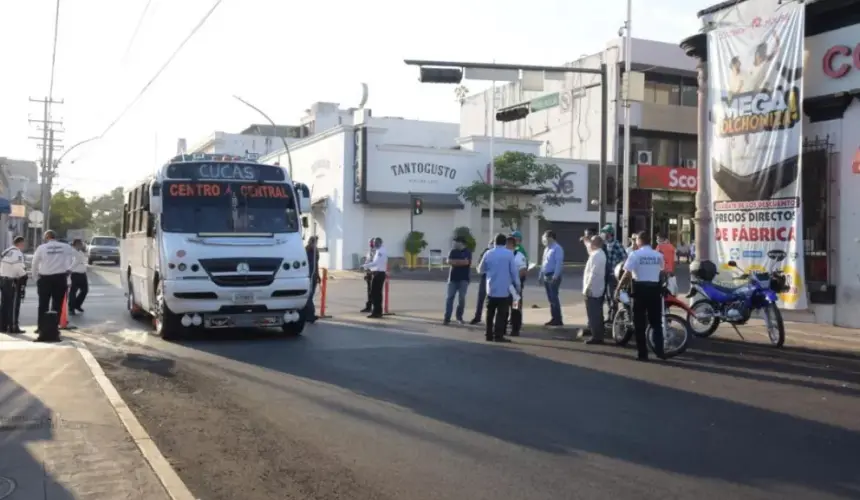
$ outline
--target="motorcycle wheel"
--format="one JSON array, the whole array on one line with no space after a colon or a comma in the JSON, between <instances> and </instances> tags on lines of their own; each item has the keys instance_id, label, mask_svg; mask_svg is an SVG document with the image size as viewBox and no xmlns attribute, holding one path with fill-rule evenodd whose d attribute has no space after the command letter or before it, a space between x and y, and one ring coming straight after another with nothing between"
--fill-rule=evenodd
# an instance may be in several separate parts
<instances>
[{"instance_id":1,"label":"motorcycle wheel","mask_svg":"<svg viewBox=\"0 0 860 500\"><path fill-rule=\"evenodd\" d=\"M617 345L624 346L630 341L634 333L631 315L627 307L619 307L613 319L611 328L613 339Z\"/></svg>"},{"instance_id":2,"label":"motorcycle wheel","mask_svg":"<svg viewBox=\"0 0 860 500\"><path fill-rule=\"evenodd\" d=\"M666 329L672 332L663 331L664 343L664 354L666 359L672 358L685 352L688 346L691 330L689 323L686 319L678 315L672 314L666 314L665 321ZM646 332L646 336L649 348L656 353L653 338L653 329L649 326Z\"/></svg>"},{"instance_id":3,"label":"motorcycle wheel","mask_svg":"<svg viewBox=\"0 0 860 500\"><path fill-rule=\"evenodd\" d=\"M703 322L699 318L687 313L687 321L693 335L700 338L706 338L712 335L718 329L721 320L716 316L717 304L707 299L702 299L693 303L690 308L697 316L703 313L699 310L710 309L711 313L711 317L709 322Z\"/></svg>"},{"instance_id":4,"label":"motorcycle wheel","mask_svg":"<svg viewBox=\"0 0 860 500\"><path fill-rule=\"evenodd\" d=\"M775 303L771 303L762 311L765 316L765 320L768 336L772 346L779 348L783 346L785 339L785 328L781 312Z\"/></svg>"}]
</instances>

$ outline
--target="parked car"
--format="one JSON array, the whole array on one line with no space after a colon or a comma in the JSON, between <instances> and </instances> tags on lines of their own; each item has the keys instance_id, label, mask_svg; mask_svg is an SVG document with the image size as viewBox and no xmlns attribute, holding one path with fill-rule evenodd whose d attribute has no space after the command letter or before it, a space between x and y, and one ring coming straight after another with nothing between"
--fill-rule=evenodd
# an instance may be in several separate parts
<instances>
[{"instance_id":1,"label":"parked car","mask_svg":"<svg viewBox=\"0 0 860 500\"><path fill-rule=\"evenodd\" d=\"M110 262L116 265L120 264L120 254L119 250L120 242L118 238L110 236L94 236L87 247L87 255L90 266L96 262Z\"/></svg>"}]
</instances>

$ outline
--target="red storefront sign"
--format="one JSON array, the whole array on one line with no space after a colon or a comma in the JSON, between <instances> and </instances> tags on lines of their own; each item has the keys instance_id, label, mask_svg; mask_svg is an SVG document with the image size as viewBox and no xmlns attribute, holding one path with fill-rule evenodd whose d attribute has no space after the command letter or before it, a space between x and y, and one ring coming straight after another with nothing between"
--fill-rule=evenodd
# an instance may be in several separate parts
<instances>
[{"instance_id":1,"label":"red storefront sign","mask_svg":"<svg viewBox=\"0 0 860 500\"><path fill-rule=\"evenodd\" d=\"M642 189L680 191L693 192L697 191L697 169L689 168L643 165L638 165L638 187Z\"/></svg>"},{"instance_id":2,"label":"red storefront sign","mask_svg":"<svg viewBox=\"0 0 860 500\"><path fill-rule=\"evenodd\" d=\"M844 77L852 70L852 66L856 70L860 70L860 42L853 47L845 45L836 45L829 48L825 53L822 59L822 72L830 78L836 79Z\"/></svg>"}]
</instances>

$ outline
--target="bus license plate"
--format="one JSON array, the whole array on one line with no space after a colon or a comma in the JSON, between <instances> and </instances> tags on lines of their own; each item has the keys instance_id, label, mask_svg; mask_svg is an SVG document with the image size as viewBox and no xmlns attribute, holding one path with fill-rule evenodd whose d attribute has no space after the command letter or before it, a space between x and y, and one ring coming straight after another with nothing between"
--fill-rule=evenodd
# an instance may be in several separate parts
<instances>
[{"instance_id":1,"label":"bus license plate","mask_svg":"<svg viewBox=\"0 0 860 500\"><path fill-rule=\"evenodd\" d=\"M255 297L253 293L234 293L233 298L233 303L240 305L244 305L253 304L255 301Z\"/></svg>"}]
</instances>

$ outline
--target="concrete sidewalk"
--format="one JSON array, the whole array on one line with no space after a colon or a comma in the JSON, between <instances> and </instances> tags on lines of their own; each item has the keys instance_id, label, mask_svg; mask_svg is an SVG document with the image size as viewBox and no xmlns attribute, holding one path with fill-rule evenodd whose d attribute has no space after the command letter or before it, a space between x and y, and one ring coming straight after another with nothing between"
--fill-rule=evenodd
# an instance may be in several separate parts
<instances>
[{"instance_id":1,"label":"concrete sidewalk","mask_svg":"<svg viewBox=\"0 0 860 500\"><path fill-rule=\"evenodd\" d=\"M0 334L0 466L0 498L6 500L78 500L87 499L194 500L192 496L121 399L89 351L73 340L51 345L33 343L29 337Z\"/></svg>"},{"instance_id":2,"label":"concrete sidewalk","mask_svg":"<svg viewBox=\"0 0 860 500\"><path fill-rule=\"evenodd\" d=\"M809 349L824 349L842 351L860 356L860 330L823 325L785 321L786 339L785 346ZM587 319L584 303L561 306L565 327L547 327L543 325L551 318L547 307L531 308L527 305L524 315L523 335L542 338L574 338L580 329L586 325ZM424 323L440 323L441 311L414 310L396 310L390 318L395 321L416 321ZM752 343L769 344L767 333L762 320L752 319L748 324L738 328L746 341ZM733 339L740 340L732 327L728 325L721 325L713 335L714 338ZM484 328L484 323L474 326L466 325L470 328Z\"/></svg>"}]
</instances>

